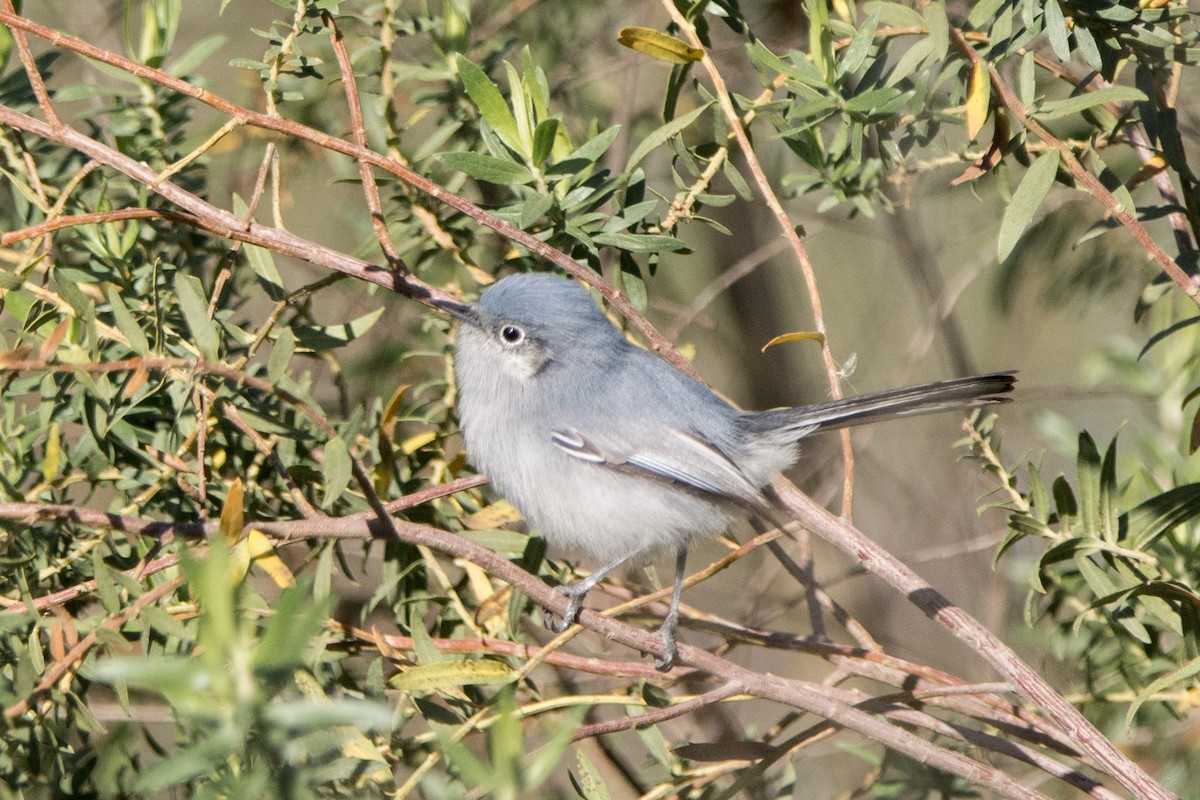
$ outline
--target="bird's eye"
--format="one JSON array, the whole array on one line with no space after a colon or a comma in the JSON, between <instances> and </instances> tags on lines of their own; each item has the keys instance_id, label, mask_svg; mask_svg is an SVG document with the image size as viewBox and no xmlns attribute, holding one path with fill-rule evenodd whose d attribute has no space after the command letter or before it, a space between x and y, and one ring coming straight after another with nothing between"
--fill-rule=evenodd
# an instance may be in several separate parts
<instances>
[{"instance_id":1,"label":"bird's eye","mask_svg":"<svg viewBox=\"0 0 1200 800\"><path fill-rule=\"evenodd\" d=\"M506 344L513 345L520 343L525 338L525 334L524 330L517 326L513 325L505 325L500 330L500 337Z\"/></svg>"}]
</instances>

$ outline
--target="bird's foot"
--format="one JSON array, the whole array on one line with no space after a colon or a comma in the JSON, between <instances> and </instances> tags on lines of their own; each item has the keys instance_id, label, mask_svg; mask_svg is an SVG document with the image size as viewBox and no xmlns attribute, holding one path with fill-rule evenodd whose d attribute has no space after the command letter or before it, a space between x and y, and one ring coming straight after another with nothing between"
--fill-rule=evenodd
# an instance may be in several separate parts
<instances>
[{"instance_id":1,"label":"bird's foot","mask_svg":"<svg viewBox=\"0 0 1200 800\"><path fill-rule=\"evenodd\" d=\"M580 584L569 584L556 587L556 591L568 598L567 608L561 617L556 617L553 611L549 609L544 609L543 616L545 627L555 633L562 633L577 621L582 608L583 601L590 587L580 588Z\"/></svg>"},{"instance_id":2,"label":"bird's foot","mask_svg":"<svg viewBox=\"0 0 1200 800\"><path fill-rule=\"evenodd\" d=\"M678 654L675 637L677 625L677 618L669 616L660 627L657 632L663 644L664 650L663 656L655 659L654 665L656 670L663 672L671 671Z\"/></svg>"}]
</instances>

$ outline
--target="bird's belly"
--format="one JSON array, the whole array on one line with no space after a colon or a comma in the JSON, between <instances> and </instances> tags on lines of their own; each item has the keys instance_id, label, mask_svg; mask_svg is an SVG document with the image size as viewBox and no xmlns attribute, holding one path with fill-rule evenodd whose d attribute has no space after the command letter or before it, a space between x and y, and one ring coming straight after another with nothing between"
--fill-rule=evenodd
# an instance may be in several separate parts
<instances>
[{"instance_id":1,"label":"bird's belly","mask_svg":"<svg viewBox=\"0 0 1200 800\"><path fill-rule=\"evenodd\" d=\"M527 521L556 550L582 551L604 563L638 553L675 549L695 539L719 534L730 525L736 513L726 504L659 479L624 473L611 467L581 460L566 454L553 445L522 448L523 453L538 455L516 463L505 454L482 451L470 454L476 466L487 473L494 487L524 515Z\"/></svg>"}]
</instances>

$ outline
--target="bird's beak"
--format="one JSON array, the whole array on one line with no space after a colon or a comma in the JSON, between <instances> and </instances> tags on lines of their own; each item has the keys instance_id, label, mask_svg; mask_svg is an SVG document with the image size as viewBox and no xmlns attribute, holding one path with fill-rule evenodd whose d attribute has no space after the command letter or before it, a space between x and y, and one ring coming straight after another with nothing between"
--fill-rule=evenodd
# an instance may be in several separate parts
<instances>
[{"instance_id":1,"label":"bird's beak","mask_svg":"<svg viewBox=\"0 0 1200 800\"><path fill-rule=\"evenodd\" d=\"M467 323L475 327L479 327L482 323L474 306L451 300L444 300L436 298L429 302L433 307L445 312L462 322Z\"/></svg>"}]
</instances>

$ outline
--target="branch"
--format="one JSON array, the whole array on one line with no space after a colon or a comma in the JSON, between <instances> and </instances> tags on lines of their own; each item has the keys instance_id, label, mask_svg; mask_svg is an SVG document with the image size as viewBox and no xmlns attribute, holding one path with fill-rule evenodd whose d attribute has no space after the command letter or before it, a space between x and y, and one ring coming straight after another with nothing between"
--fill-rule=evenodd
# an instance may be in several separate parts
<instances>
[{"instance_id":1,"label":"branch","mask_svg":"<svg viewBox=\"0 0 1200 800\"><path fill-rule=\"evenodd\" d=\"M822 303L812 263L797 229L778 200L750 142L725 83L692 24L679 10L673 0L662 0L663 5L673 20L686 35L691 45L701 53L701 63L708 73L723 112L765 202L777 221L783 234L793 250L804 279L813 315L815 330L821 334L821 350L830 388L830 397L835 400L842 397L839 367L832 354L829 344ZM852 515L854 482L854 454L849 430L844 429L839 432L842 450L844 472L842 504L842 515L848 517Z\"/></svg>"},{"instance_id":2,"label":"branch","mask_svg":"<svg viewBox=\"0 0 1200 800\"><path fill-rule=\"evenodd\" d=\"M772 485L783 506L802 524L846 553L855 561L902 593L931 619L936 621L986 660L1006 679L1018 687L1023 695L1050 717L1077 746L1137 797L1152 800L1171 800L1175 797L1152 779L1144 770L1118 749L1075 708L1060 695L1010 648L965 611L955 605L910 569L843 518L835 516L817 504L780 476Z\"/></svg>"},{"instance_id":3,"label":"branch","mask_svg":"<svg viewBox=\"0 0 1200 800\"><path fill-rule=\"evenodd\" d=\"M1171 256L1159 246L1147 229L1139 222L1132 210L1128 209L1078 160L1070 147L1033 118L992 64L986 63L991 83L1004 106L1031 132L1049 146L1058 150L1063 164L1078 182L1105 207L1107 214L1115 219L1130 232L1150 257L1173 282L1194 302L1200 305L1200 280L1189 276ZM966 40L958 28L950 26L950 36L955 46L973 66L982 63L982 59Z\"/></svg>"},{"instance_id":4,"label":"branch","mask_svg":"<svg viewBox=\"0 0 1200 800\"><path fill-rule=\"evenodd\" d=\"M0 21L15 30L28 32L59 47L109 65L192 98L252 126L285 134L381 168L433 199L451 207L577 277L599 293L626 318L657 352L688 374L696 377L694 367L615 289L592 270L530 234L506 222L430 180L396 160L296 122L241 107L204 89L8 11L0 11ZM294 248L299 241L304 247L279 251L368 280L425 303L433 297L446 298L442 292L411 277L401 276L300 239L284 231L279 242L251 241L267 248L280 244ZM0 106L0 122L24 129L91 155L94 147L82 148L81 144L109 149L68 128L41 122ZM148 169L137 169L137 174L103 161L148 186L154 181L143 179ZM124 166L141 166L122 155ZM16 125L13 121L25 119L36 125ZM227 234L228 222L213 233ZM155 189L165 197L164 185ZM325 258L320 260L310 257L319 254Z\"/></svg>"}]
</instances>

